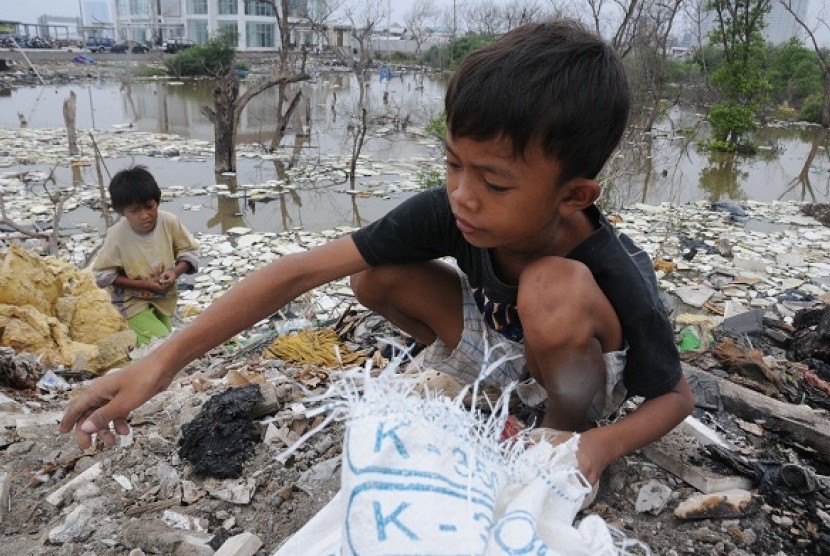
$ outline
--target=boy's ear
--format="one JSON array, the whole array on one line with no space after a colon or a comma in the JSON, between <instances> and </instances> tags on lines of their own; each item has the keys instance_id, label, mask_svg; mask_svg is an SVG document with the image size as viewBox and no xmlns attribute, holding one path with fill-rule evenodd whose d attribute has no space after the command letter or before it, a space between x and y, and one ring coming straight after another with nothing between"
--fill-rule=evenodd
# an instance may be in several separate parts
<instances>
[{"instance_id":1,"label":"boy's ear","mask_svg":"<svg viewBox=\"0 0 830 556\"><path fill-rule=\"evenodd\" d=\"M596 180L585 178L574 178L562 186L561 196L560 211L566 211L562 214L569 215L581 211L595 202L599 196L601 191L600 185Z\"/></svg>"}]
</instances>

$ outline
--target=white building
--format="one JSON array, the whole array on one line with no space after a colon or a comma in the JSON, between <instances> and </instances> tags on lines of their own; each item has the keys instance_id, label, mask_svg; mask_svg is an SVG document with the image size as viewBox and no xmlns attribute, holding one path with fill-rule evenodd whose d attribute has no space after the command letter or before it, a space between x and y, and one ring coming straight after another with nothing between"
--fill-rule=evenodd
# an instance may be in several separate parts
<instances>
[{"instance_id":1,"label":"white building","mask_svg":"<svg viewBox=\"0 0 830 556\"><path fill-rule=\"evenodd\" d=\"M762 32L765 40L772 44L777 45L785 42L791 38L796 37L803 41L806 37L804 30L795 19L781 4L778 0L770 0L771 9L765 16L765 26ZM714 11L707 11L701 19L702 32L704 36L708 36L717 26L717 17ZM806 21L807 14L810 10L811 3L815 0L792 0L793 10L802 21ZM819 3L824 0L817 0Z\"/></svg>"},{"instance_id":2,"label":"white building","mask_svg":"<svg viewBox=\"0 0 830 556\"><path fill-rule=\"evenodd\" d=\"M110 2L109 0L83 0L81 4L83 16L83 25L86 27L94 27L111 26L113 21L112 16Z\"/></svg>"},{"instance_id":3,"label":"white building","mask_svg":"<svg viewBox=\"0 0 830 556\"><path fill-rule=\"evenodd\" d=\"M272 6L268 2L237 0L113 0L114 6L116 32L120 38L158 44L171 37L186 37L198 44L204 44L210 37L226 32L236 38L237 50L277 50L280 44L279 32ZM326 43L336 46L348 44L348 30L330 24L325 37L313 32L305 15L310 15L313 19L318 0L290 0L291 16L289 20L292 29L289 43L295 47L318 47Z\"/></svg>"}]
</instances>

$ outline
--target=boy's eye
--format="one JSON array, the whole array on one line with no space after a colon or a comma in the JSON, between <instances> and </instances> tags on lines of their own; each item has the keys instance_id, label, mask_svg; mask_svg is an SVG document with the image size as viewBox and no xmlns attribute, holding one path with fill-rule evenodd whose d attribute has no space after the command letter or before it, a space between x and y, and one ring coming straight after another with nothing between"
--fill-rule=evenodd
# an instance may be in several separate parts
<instances>
[{"instance_id":1,"label":"boy's eye","mask_svg":"<svg viewBox=\"0 0 830 556\"><path fill-rule=\"evenodd\" d=\"M460 168L460 164L456 162L452 161L448 158L445 157L445 165L451 168L456 169Z\"/></svg>"},{"instance_id":2,"label":"boy's eye","mask_svg":"<svg viewBox=\"0 0 830 556\"><path fill-rule=\"evenodd\" d=\"M509 188L500 186L485 181L484 183L487 188L488 189L492 191L497 193L501 193L509 190L507 189Z\"/></svg>"}]
</instances>

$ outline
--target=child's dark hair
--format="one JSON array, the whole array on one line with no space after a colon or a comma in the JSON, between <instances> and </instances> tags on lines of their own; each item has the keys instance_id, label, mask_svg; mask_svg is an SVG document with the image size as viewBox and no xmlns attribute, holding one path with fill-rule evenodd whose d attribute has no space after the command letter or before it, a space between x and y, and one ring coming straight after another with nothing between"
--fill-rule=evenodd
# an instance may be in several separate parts
<instances>
[{"instance_id":1,"label":"child's dark hair","mask_svg":"<svg viewBox=\"0 0 830 556\"><path fill-rule=\"evenodd\" d=\"M558 20L541 23L531 23L512 30L489 45L468 55L453 76L446 95L445 104L448 131L453 137L487 141L502 135L512 140L514 156L521 156L532 142L539 141L545 154L556 159L562 167L557 183L562 184L576 177L595 178L619 142L627 122L630 103L629 87L620 58L609 45L573 20Z\"/></svg>"},{"instance_id":2,"label":"child's dark hair","mask_svg":"<svg viewBox=\"0 0 830 556\"><path fill-rule=\"evenodd\" d=\"M120 214L128 205L139 204L152 200L160 203L161 191L155 179L145 166L137 165L118 172L113 176L109 185L109 193L113 209Z\"/></svg>"}]
</instances>

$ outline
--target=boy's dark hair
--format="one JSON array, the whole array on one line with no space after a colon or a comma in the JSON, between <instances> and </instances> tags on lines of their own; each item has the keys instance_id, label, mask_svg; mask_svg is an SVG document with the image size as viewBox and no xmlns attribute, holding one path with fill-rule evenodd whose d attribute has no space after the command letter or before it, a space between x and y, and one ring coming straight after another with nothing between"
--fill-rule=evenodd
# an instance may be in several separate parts
<instances>
[{"instance_id":1,"label":"boy's dark hair","mask_svg":"<svg viewBox=\"0 0 830 556\"><path fill-rule=\"evenodd\" d=\"M137 165L118 172L113 176L109 185L109 193L113 209L120 214L128 205L145 203L150 200L154 200L158 203L161 198L161 191L155 179L145 166Z\"/></svg>"},{"instance_id":2,"label":"boy's dark hair","mask_svg":"<svg viewBox=\"0 0 830 556\"><path fill-rule=\"evenodd\" d=\"M630 103L630 92L621 60L609 45L573 20L558 20L541 23L530 23L510 31L487 46L468 55L450 80L445 102L448 132L455 138L465 137L476 140L489 140L501 135L511 139L515 156L521 156L532 142L539 141L545 154L556 159L562 165L558 185L576 177L595 178L619 142L627 122Z\"/></svg>"}]
</instances>

